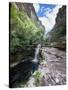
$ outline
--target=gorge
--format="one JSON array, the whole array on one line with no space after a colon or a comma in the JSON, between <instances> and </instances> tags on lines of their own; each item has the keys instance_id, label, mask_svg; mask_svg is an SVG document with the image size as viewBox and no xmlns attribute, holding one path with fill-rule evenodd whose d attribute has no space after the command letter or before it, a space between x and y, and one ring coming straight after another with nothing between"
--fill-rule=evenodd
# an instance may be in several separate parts
<instances>
[{"instance_id":1,"label":"gorge","mask_svg":"<svg viewBox=\"0 0 68 90\"><path fill-rule=\"evenodd\" d=\"M10 12L9 14L10 18L9 22L10 28L10 51L9 53L10 57L9 74L9 86L10 88L23 87L31 87L42 86L65 85L66 83L66 48L66 6L62 6L62 8L60 8L57 14L56 21L56 23L51 31L47 33L45 40L44 38L45 28L42 24L40 20L39 20L32 3L27 3L13 2L9 4L9 8Z\"/></svg>"}]
</instances>

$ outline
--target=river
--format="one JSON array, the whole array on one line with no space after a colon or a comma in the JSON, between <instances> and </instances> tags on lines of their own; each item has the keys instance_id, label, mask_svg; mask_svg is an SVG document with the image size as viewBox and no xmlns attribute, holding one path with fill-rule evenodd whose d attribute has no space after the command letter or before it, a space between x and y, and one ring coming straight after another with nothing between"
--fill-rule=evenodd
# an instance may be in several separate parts
<instances>
[{"instance_id":1,"label":"river","mask_svg":"<svg viewBox=\"0 0 68 90\"><path fill-rule=\"evenodd\" d=\"M11 82L10 83L11 87L32 87L41 86L45 86L60 85L65 85L66 83L66 52L58 49L57 48L49 47L42 47L39 45L38 45L35 51L35 55L33 60L31 61L27 61L18 63L13 65L10 70L11 71L10 74L11 78L10 76L10 80ZM42 52L43 59L41 59L41 61L38 65L39 60L38 57L40 49L41 49L41 54ZM39 73L36 73L35 78L33 75L35 71L41 72L40 73L39 75ZM21 82L23 81L26 80L26 83L24 84ZM41 79L39 78L40 76L41 73L42 78L41 76ZM37 81L38 79L38 83Z\"/></svg>"},{"instance_id":2,"label":"river","mask_svg":"<svg viewBox=\"0 0 68 90\"><path fill-rule=\"evenodd\" d=\"M42 52L44 59L39 65L38 70L42 75L42 78L39 85L37 86L45 86L60 85L65 85L66 83L66 52L58 49L57 48L47 47L43 47L42 50ZM35 81L33 77L32 76L28 82L28 87L34 87L35 85L34 86Z\"/></svg>"}]
</instances>

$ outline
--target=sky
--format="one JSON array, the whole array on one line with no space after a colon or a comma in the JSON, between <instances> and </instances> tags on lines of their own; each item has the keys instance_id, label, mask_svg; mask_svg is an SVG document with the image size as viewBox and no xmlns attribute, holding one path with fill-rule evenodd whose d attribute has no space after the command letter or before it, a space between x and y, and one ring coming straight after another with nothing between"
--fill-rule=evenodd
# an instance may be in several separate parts
<instances>
[{"instance_id":1,"label":"sky","mask_svg":"<svg viewBox=\"0 0 68 90\"><path fill-rule=\"evenodd\" d=\"M34 7L37 15L40 21L41 21L45 28L45 32L48 33L51 29L52 31L53 26L54 28L55 23L55 19L57 15L59 8L63 7L62 6L62 5L48 4L33 4Z\"/></svg>"}]
</instances>

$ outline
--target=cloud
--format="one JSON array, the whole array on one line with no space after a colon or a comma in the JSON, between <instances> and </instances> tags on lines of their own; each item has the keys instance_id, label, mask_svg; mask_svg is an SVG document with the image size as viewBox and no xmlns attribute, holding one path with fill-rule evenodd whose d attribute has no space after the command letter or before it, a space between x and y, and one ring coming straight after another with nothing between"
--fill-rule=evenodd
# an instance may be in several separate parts
<instances>
[{"instance_id":1,"label":"cloud","mask_svg":"<svg viewBox=\"0 0 68 90\"><path fill-rule=\"evenodd\" d=\"M55 19L57 15L58 11L58 9L62 7L62 5L56 5L56 7L52 9L48 8L45 8L44 16L43 17L39 17L39 19L45 27L46 31L46 33L50 31L53 27L55 24Z\"/></svg>"},{"instance_id":2,"label":"cloud","mask_svg":"<svg viewBox=\"0 0 68 90\"><path fill-rule=\"evenodd\" d=\"M45 8L45 9L44 16L45 14L45 13L49 13L53 10L49 8Z\"/></svg>"},{"instance_id":3,"label":"cloud","mask_svg":"<svg viewBox=\"0 0 68 90\"><path fill-rule=\"evenodd\" d=\"M39 19L45 27L47 33L48 32L51 30L52 26L52 24L48 18L44 17L39 17Z\"/></svg>"},{"instance_id":4,"label":"cloud","mask_svg":"<svg viewBox=\"0 0 68 90\"><path fill-rule=\"evenodd\" d=\"M35 9L35 10L37 14L40 8L40 5L38 4L33 4L33 5Z\"/></svg>"}]
</instances>

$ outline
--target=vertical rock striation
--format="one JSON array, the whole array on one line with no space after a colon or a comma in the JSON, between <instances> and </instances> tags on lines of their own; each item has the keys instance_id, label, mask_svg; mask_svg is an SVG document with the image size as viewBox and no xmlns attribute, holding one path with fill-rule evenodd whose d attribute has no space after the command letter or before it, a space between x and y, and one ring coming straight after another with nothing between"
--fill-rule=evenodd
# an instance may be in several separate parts
<instances>
[{"instance_id":1,"label":"vertical rock striation","mask_svg":"<svg viewBox=\"0 0 68 90\"><path fill-rule=\"evenodd\" d=\"M61 6L63 7L59 9L56 19L56 23L51 31L47 34L49 42L50 41L54 46L55 44L55 47L61 48L65 49L66 47L66 6Z\"/></svg>"}]
</instances>

